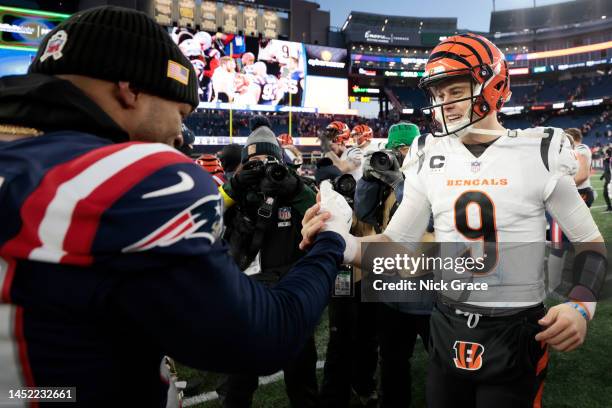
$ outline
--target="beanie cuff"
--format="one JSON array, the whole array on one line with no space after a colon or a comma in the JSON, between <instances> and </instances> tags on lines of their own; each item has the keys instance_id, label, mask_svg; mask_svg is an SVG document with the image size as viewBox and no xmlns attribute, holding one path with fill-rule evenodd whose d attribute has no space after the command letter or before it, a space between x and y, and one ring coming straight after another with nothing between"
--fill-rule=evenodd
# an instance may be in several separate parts
<instances>
[{"instance_id":1,"label":"beanie cuff","mask_svg":"<svg viewBox=\"0 0 612 408\"><path fill-rule=\"evenodd\" d=\"M249 158L259 155L264 155L273 156L282 163L282 153L280 147L271 143L265 142L257 142L248 145L243 149L242 154L242 163L247 162Z\"/></svg>"}]
</instances>

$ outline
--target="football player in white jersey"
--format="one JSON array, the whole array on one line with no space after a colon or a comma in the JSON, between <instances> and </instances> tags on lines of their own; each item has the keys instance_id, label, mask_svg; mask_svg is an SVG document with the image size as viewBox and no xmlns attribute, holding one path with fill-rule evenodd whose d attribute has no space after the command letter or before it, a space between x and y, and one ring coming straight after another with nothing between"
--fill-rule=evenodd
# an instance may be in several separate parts
<instances>
[{"instance_id":1,"label":"football player in white jersey","mask_svg":"<svg viewBox=\"0 0 612 408\"><path fill-rule=\"evenodd\" d=\"M320 137L322 149L326 157L330 158L335 166L344 174L351 174L357 182L362 176L363 153L360 148L353 146L349 146L350 138L350 128L344 123L340 121L333 121L328 125L323 133Z\"/></svg>"},{"instance_id":2,"label":"football player in white jersey","mask_svg":"<svg viewBox=\"0 0 612 408\"><path fill-rule=\"evenodd\" d=\"M231 57L220 57L220 65L215 70L211 79L213 88L215 95L212 102L231 102L235 95L236 90L235 89L236 63Z\"/></svg>"},{"instance_id":3,"label":"football player in white jersey","mask_svg":"<svg viewBox=\"0 0 612 408\"><path fill-rule=\"evenodd\" d=\"M574 144L574 149L577 154L578 166L578 170L574 178L579 193L587 205L590 208L595 199L595 195L591 185L590 179L592 162L592 154L590 149L587 145L582 143L582 134L580 130L576 128L565 129L565 133L572 137Z\"/></svg>"},{"instance_id":4,"label":"football player in white jersey","mask_svg":"<svg viewBox=\"0 0 612 408\"><path fill-rule=\"evenodd\" d=\"M431 52L421 84L433 104L426 109L436 125L432 135L419 137L413 144L405 168L404 199L383 234L361 238L346 234L345 262L361 266L360 242L394 242L417 243L427 227L429 214L433 213L436 242L458 243L483 242L489 256L485 263L489 273L472 279L492 279L494 291L500 298L481 298L472 290L468 301L439 294L431 319L430 359L427 382L428 407L531 407L540 405L548 359L548 346L560 351L573 351L585 341L588 320L593 318L597 298L605 280L607 261L602 237L574 183L577 162L567 137L561 129L506 130L498 121L497 114L510 97L508 68L503 53L486 38L472 34L462 34L445 39ZM544 287L542 272L545 236L545 210L554 217L577 249L569 301L546 310L543 305ZM308 247L317 232L336 222L347 212L339 200L327 201L310 209L304 218L302 248ZM524 259L501 252L504 243L517 248L530 256ZM531 297L517 302L507 295L531 293Z\"/></svg>"},{"instance_id":5,"label":"football player in white jersey","mask_svg":"<svg viewBox=\"0 0 612 408\"><path fill-rule=\"evenodd\" d=\"M361 149L365 156L368 153L378 151L380 150L378 146L372 144L373 135L373 131L369 125L361 124L354 127L351 132L351 137L353 140L355 146Z\"/></svg>"},{"instance_id":6,"label":"football player in white jersey","mask_svg":"<svg viewBox=\"0 0 612 408\"><path fill-rule=\"evenodd\" d=\"M379 147L371 142L373 138L373 130L367 125L362 124L354 126L351 132L351 137L355 146L361 150L363 157L359 171L357 181L363 176L363 171L366 161L370 160L372 153L381 150Z\"/></svg>"}]
</instances>

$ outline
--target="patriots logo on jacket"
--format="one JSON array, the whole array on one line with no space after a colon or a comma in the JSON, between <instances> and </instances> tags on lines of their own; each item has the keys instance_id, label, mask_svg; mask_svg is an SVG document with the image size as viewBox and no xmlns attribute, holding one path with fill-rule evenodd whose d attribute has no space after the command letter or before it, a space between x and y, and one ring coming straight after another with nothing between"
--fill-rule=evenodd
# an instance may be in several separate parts
<instances>
[{"instance_id":1,"label":"patriots logo on jacket","mask_svg":"<svg viewBox=\"0 0 612 408\"><path fill-rule=\"evenodd\" d=\"M203 197L142 239L135 243L130 245L122 250L122 252L137 252L149 250L156 247L168 247L182 240L201 238L208 240L211 245L221 236L223 226L222 221L222 207L220 194L214 194Z\"/></svg>"}]
</instances>

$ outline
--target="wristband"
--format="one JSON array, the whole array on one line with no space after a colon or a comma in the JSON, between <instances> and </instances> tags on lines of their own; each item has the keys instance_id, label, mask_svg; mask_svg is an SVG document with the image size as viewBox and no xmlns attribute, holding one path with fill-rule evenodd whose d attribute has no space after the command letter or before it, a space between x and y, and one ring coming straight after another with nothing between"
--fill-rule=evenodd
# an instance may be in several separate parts
<instances>
[{"instance_id":1,"label":"wristband","mask_svg":"<svg viewBox=\"0 0 612 408\"><path fill-rule=\"evenodd\" d=\"M568 302L564 303L566 304L578 311L585 319L585 320L590 321L590 319L588 311L578 303L574 302Z\"/></svg>"}]
</instances>

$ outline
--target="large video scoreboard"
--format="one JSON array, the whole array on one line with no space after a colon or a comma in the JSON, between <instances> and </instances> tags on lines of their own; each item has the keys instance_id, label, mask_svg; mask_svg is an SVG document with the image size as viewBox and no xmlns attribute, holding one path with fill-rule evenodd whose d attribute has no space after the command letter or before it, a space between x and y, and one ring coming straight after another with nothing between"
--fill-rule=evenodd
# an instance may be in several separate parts
<instances>
[{"instance_id":1,"label":"large video scoreboard","mask_svg":"<svg viewBox=\"0 0 612 408\"><path fill-rule=\"evenodd\" d=\"M43 37L62 21L70 16L66 14L62 14L18 8L0 6L0 76L24 74L34 56Z\"/></svg>"}]
</instances>

